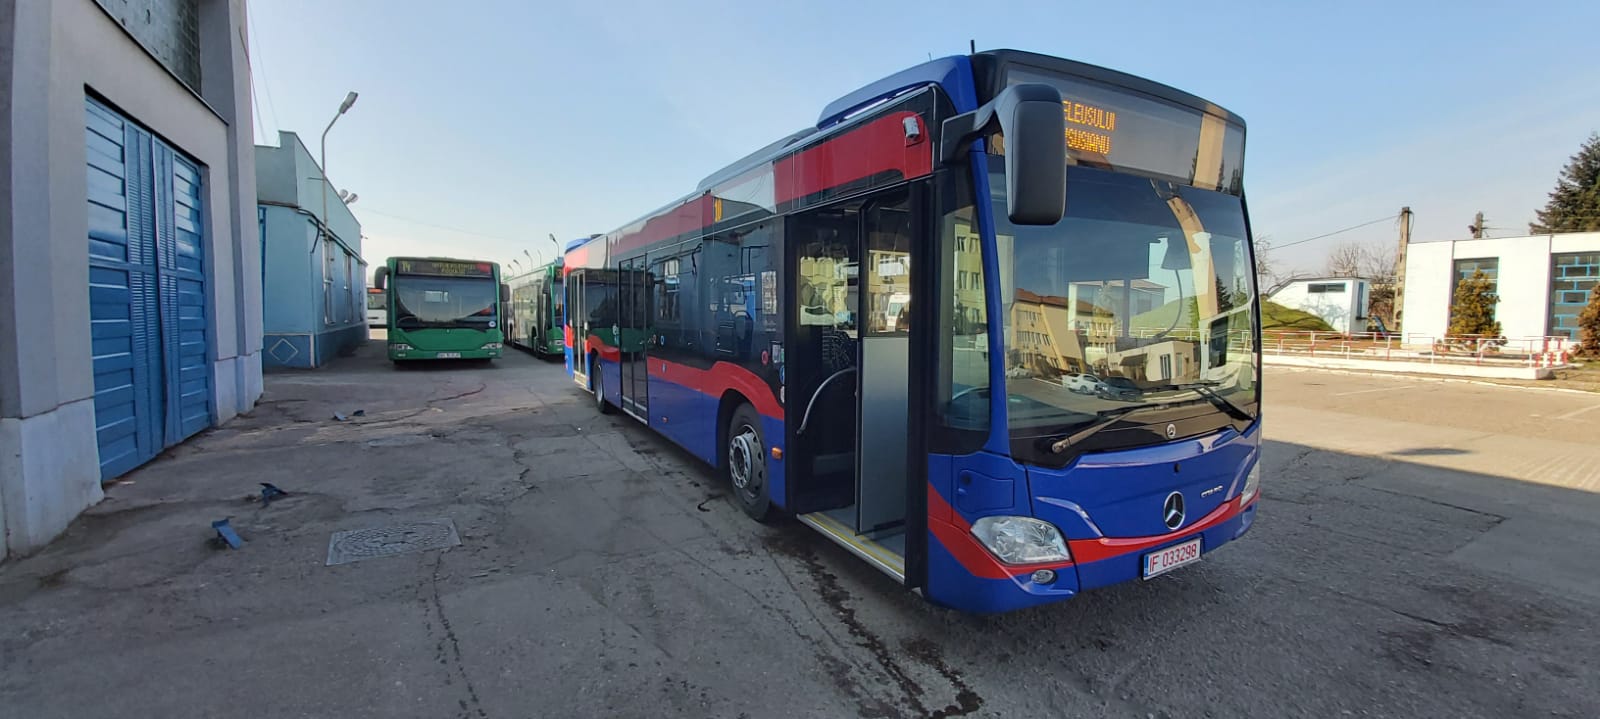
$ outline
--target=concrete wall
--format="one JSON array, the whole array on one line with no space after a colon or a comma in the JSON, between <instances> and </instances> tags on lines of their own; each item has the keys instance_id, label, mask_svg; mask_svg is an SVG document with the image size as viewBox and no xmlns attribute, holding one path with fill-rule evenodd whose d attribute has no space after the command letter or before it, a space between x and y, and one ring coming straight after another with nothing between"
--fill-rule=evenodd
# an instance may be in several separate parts
<instances>
[{"instance_id":1,"label":"concrete wall","mask_svg":"<svg viewBox=\"0 0 1600 719\"><path fill-rule=\"evenodd\" d=\"M1551 253L1600 252L1600 233L1573 233L1562 235L1544 235L1476 240L1417 243L1408 246L1404 304L1405 334L1409 342L1445 336L1448 326L1451 300L1455 283L1455 260L1497 258L1499 263L1496 291L1500 299L1495 311L1504 336L1515 339L1542 337L1549 333Z\"/></svg>"},{"instance_id":2,"label":"concrete wall","mask_svg":"<svg viewBox=\"0 0 1600 719\"><path fill-rule=\"evenodd\" d=\"M6 78L0 133L6 178L0 188L0 460L6 552L29 552L57 535L77 513L100 498L89 334L85 98L93 94L202 164L206 207L205 248L215 383L211 409L220 423L252 407L260 395L259 252L256 228L250 96L244 57L244 0L200 0L199 15L203 83L198 96L160 64L92 0L0 0L0 75Z\"/></svg>"}]
</instances>

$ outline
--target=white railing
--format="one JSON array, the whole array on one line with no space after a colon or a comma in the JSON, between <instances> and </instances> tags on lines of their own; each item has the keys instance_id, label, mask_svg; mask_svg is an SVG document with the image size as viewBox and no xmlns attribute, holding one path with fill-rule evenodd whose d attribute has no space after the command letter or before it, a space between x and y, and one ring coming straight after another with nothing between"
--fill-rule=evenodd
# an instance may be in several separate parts
<instances>
[{"instance_id":1,"label":"white railing","mask_svg":"<svg viewBox=\"0 0 1600 719\"><path fill-rule=\"evenodd\" d=\"M1268 331L1263 333L1263 351L1268 354L1340 357L1346 359L1425 361L1431 364L1513 365L1531 367L1553 367L1567 364L1573 349L1570 339L1564 336L1511 338L1468 335L1442 337L1412 333L1402 336L1392 333L1349 333L1302 331L1286 332Z\"/></svg>"}]
</instances>

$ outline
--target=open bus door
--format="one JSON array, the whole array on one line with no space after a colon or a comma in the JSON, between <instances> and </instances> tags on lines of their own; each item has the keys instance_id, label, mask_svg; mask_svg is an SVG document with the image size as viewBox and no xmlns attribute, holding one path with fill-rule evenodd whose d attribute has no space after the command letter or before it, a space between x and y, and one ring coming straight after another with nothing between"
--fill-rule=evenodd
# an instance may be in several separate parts
<instances>
[{"instance_id":1,"label":"open bus door","mask_svg":"<svg viewBox=\"0 0 1600 719\"><path fill-rule=\"evenodd\" d=\"M923 481L913 469L911 453L922 445L912 440L911 387L920 385L912 371L912 275L917 260L912 241L917 223L912 189L902 188L865 201L835 205L791 216L785 231L794 282L789 285L791 313L788 336L790 420L788 505L801 520L896 579L907 581L907 539L925 525L921 518L912 516L910 484Z\"/></svg>"}]
</instances>

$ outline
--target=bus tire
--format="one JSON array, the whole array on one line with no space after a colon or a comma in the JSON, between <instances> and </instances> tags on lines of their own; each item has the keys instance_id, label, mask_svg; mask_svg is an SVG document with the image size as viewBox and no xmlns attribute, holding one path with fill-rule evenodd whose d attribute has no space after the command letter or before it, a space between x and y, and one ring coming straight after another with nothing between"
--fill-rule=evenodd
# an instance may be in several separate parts
<instances>
[{"instance_id":1,"label":"bus tire","mask_svg":"<svg viewBox=\"0 0 1600 719\"><path fill-rule=\"evenodd\" d=\"M731 415L725 436L727 438L723 452L723 473L728 479L734 503L747 515L759 522L767 521L771 513L765 446L762 435L760 417L749 403L741 403Z\"/></svg>"},{"instance_id":2,"label":"bus tire","mask_svg":"<svg viewBox=\"0 0 1600 719\"><path fill-rule=\"evenodd\" d=\"M603 372L596 358L591 357L590 366L590 375L597 411L601 414L611 414L611 408L605 398L603 383Z\"/></svg>"}]
</instances>

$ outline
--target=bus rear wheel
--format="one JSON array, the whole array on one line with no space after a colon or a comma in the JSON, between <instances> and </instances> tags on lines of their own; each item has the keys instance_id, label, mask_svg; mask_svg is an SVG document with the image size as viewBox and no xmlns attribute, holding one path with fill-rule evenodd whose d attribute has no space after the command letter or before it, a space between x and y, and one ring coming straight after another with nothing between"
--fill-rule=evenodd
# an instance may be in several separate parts
<instances>
[{"instance_id":1,"label":"bus rear wheel","mask_svg":"<svg viewBox=\"0 0 1600 719\"><path fill-rule=\"evenodd\" d=\"M612 410L605 398L603 383L603 373L598 362L592 356L590 362L591 382L597 411L601 414L609 414Z\"/></svg>"},{"instance_id":2,"label":"bus rear wheel","mask_svg":"<svg viewBox=\"0 0 1600 719\"><path fill-rule=\"evenodd\" d=\"M765 447L761 432L759 416L748 403L743 403L732 414L727 428L723 467L730 484L732 497L741 510L755 520L765 522L771 514Z\"/></svg>"}]
</instances>

